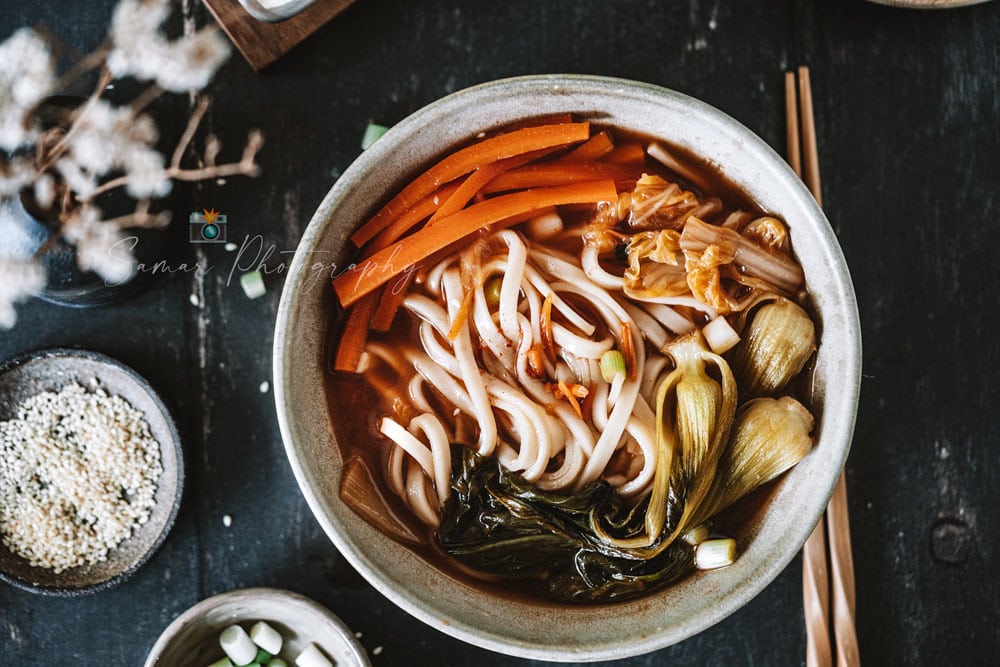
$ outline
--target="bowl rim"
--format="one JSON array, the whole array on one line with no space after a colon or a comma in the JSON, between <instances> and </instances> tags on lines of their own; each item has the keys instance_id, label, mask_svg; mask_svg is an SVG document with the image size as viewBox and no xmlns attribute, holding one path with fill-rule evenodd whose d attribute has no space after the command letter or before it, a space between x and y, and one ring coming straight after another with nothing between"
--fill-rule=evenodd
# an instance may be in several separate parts
<instances>
[{"instance_id":1,"label":"bowl rim","mask_svg":"<svg viewBox=\"0 0 1000 667\"><path fill-rule=\"evenodd\" d=\"M843 356L851 362L841 370L840 410L836 413L824 411L824 417L838 424L838 455L832 460L842 472L851 446L860 392L861 366L861 331L856 296L842 249L827 218L801 180L766 142L728 114L691 96L659 86L621 78L572 74L544 74L498 79L460 90L422 107L389 129L382 139L358 157L331 188L318 207L297 246L311 249L329 224L334 224L334 212L353 187L350 178L389 156L392 140L417 131L440 111L501 88L516 89L518 94L566 89L575 92L627 91L636 96L684 105L689 113L735 134L746 149L781 182L783 193L796 205L807 211L814 224L816 244L835 264L831 291L840 299L843 309L837 309L845 334ZM310 486L308 476L295 446L292 427L294 409L288 381L290 369L286 363L296 342L291 335L296 292L303 283L308 252L296 252L290 265L277 312L273 351L276 411L285 450L299 487L315 517L336 547L370 584L402 609L432 627L467 642L508 655L554 661L597 661L643 654L677 643L714 625L735 612L766 588L792 561L823 514L840 474L826 474L816 483L815 498L823 498L797 524L797 531L789 534L797 548L784 547L748 573L749 585L732 590L727 597L727 606L721 613L696 615L662 631L659 635L602 644L584 651L506 637L463 621L453 614L412 598L389 585L351 538L340 533L334 520L326 514L321 500Z\"/></svg>"},{"instance_id":2,"label":"bowl rim","mask_svg":"<svg viewBox=\"0 0 1000 667\"><path fill-rule=\"evenodd\" d=\"M170 435L176 458L177 489L163 527L148 549L119 573L102 581L79 587L47 586L23 580L0 569L0 580L22 590L43 595L63 597L80 597L111 589L129 579L148 562L161 548L174 526L183 498L185 475L185 463L181 438L172 414L160 395L144 377L131 367L103 353L81 348L59 347L47 347L20 353L0 364L0 377L16 368L40 359L55 359L65 357L85 359L120 370L141 389L146 393L164 420ZM161 448L166 445L157 441Z\"/></svg>"},{"instance_id":3,"label":"bowl rim","mask_svg":"<svg viewBox=\"0 0 1000 667\"><path fill-rule=\"evenodd\" d=\"M336 628L341 637L354 652L362 667L368 667L370 663L365 650L354 633L344 621L322 604L304 595L289 590L270 587L248 587L223 592L204 599L196 603L177 616L161 633L147 655L143 667L154 667L166 648L184 626L222 603L237 602L244 599L277 598L293 607L319 616Z\"/></svg>"}]
</instances>

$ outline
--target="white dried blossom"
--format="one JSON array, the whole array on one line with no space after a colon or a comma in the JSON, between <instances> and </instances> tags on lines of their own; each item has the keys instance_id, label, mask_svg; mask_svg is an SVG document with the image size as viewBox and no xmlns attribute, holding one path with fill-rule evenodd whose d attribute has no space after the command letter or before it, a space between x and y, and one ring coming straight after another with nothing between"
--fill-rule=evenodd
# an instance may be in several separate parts
<instances>
[{"instance_id":1,"label":"white dried blossom","mask_svg":"<svg viewBox=\"0 0 1000 667\"><path fill-rule=\"evenodd\" d=\"M135 262L132 253L133 244L115 225L107 224L101 221L101 211L94 206L83 206L79 212L64 225L62 230L65 239L76 246L78 267L84 271L93 271L105 280L108 285L117 285L128 281L135 273Z\"/></svg>"},{"instance_id":2,"label":"white dried blossom","mask_svg":"<svg viewBox=\"0 0 1000 667\"><path fill-rule=\"evenodd\" d=\"M55 197L55 180L52 175L48 173L44 173L35 180L33 191L34 198L39 207L45 210L49 209L53 204Z\"/></svg>"},{"instance_id":3,"label":"white dried blossom","mask_svg":"<svg viewBox=\"0 0 1000 667\"><path fill-rule=\"evenodd\" d=\"M97 181L94 175L84 170L72 157L66 156L58 160L55 164L55 168L63 178L71 190L81 197L86 197L92 194L97 188Z\"/></svg>"},{"instance_id":4,"label":"white dried blossom","mask_svg":"<svg viewBox=\"0 0 1000 667\"><path fill-rule=\"evenodd\" d=\"M45 283L45 275L44 270L37 262L13 259L0 258L0 329L10 329L16 322L16 313L14 305L18 302L40 293Z\"/></svg>"},{"instance_id":5,"label":"white dried blossom","mask_svg":"<svg viewBox=\"0 0 1000 667\"><path fill-rule=\"evenodd\" d=\"M76 122L76 129L68 140L68 158L75 162L84 174L99 177L113 170L122 170L128 176L128 191L132 196L140 199L152 196L164 196L170 191L171 183L164 169L164 158L152 147L159 136L153 119L144 114L136 115L128 107L115 107L102 100L98 100L81 110ZM76 191L84 197L88 193Z\"/></svg>"},{"instance_id":6,"label":"white dried blossom","mask_svg":"<svg viewBox=\"0 0 1000 667\"><path fill-rule=\"evenodd\" d=\"M35 176L35 168L32 161L23 157L16 157L8 162L0 158L0 197L14 197L25 187L31 183Z\"/></svg>"},{"instance_id":7,"label":"white dried blossom","mask_svg":"<svg viewBox=\"0 0 1000 667\"><path fill-rule=\"evenodd\" d=\"M112 21L111 33L112 49L107 58L107 68L117 77L132 76L141 80L154 80L162 89L174 92L184 92L203 88L228 56L230 51L228 44L215 28L206 28L173 41L167 40L158 28L169 13L168 1L164 0L122 0L116 9Z\"/></svg>"},{"instance_id":8,"label":"white dried blossom","mask_svg":"<svg viewBox=\"0 0 1000 667\"><path fill-rule=\"evenodd\" d=\"M126 189L129 195L136 199L162 197L168 194L173 186L165 170L164 163L164 157L156 151L148 149L133 149L126 159L127 176Z\"/></svg>"},{"instance_id":9,"label":"white dried blossom","mask_svg":"<svg viewBox=\"0 0 1000 667\"><path fill-rule=\"evenodd\" d=\"M190 90L200 90L206 86L219 67L226 61L230 52L228 43L215 28L207 28L189 36L185 36L169 44L164 60L156 75L156 80L159 86L168 91L183 92Z\"/></svg>"},{"instance_id":10,"label":"white dried blossom","mask_svg":"<svg viewBox=\"0 0 1000 667\"><path fill-rule=\"evenodd\" d=\"M26 113L51 92L55 83L54 64L47 45L33 30L25 28L17 31L0 45L0 149L12 151L33 141L38 134L33 120Z\"/></svg>"}]
</instances>

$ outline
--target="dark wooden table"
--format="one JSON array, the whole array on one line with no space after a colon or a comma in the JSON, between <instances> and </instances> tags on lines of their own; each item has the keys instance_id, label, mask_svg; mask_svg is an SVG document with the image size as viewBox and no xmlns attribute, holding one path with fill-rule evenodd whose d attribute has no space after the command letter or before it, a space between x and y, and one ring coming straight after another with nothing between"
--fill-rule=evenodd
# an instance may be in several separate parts
<instances>
[{"instance_id":1,"label":"dark wooden table","mask_svg":"<svg viewBox=\"0 0 1000 667\"><path fill-rule=\"evenodd\" d=\"M806 63L813 73L826 208L853 272L864 331L864 380L856 433L847 471L857 579L857 618L861 653L866 664L993 665L1000 654L998 559L1000 343L1000 266L1000 2L940 12L905 11L854 1L610 2L593 0L493 2L362 0L259 77L235 57L213 83L209 125L235 151L252 125L266 132L262 177L176 190L170 200L179 259L197 260L184 228L189 211L213 207L228 215L230 239L260 236L265 246L291 252L324 192L355 157L368 120L391 124L446 93L487 80L526 73L575 72L620 76L660 84L698 97L726 111L783 151L783 70ZM269 377L272 333L282 274L267 277L268 296L252 302L228 278L235 254L213 245L200 258L215 267L201 279L191 274L157 275L148 291L115 306L77 311L36 301L22 307L16 329L0 333L0 359L45 346L78 346L104 352L135 367L160 391L181 425L188 465L187 491L177 524L161 551L139 574L115 590L80 599L49 599L0 585L0 664L138 665L166 624L199 599L234 588L264 585L301 591L328 606L360 634L376 665L512 665L529 663L475 648L430 629L395 607L356 574L321 531L297 489L280 441L271 394L259 388ZM805 635L801 606L801 563L797 560L755 600L719 625L672 648L615 664L791 665L804 663ZM6 1L0 9L0 40L21 25L43 24L79 50L99 43L111 13L112 0L62 0L43 3ZM183 122L184 99L160 108L168 128ZM204 23L206 11L186 0L188 18Z\"/></svg>"}]
</instances>

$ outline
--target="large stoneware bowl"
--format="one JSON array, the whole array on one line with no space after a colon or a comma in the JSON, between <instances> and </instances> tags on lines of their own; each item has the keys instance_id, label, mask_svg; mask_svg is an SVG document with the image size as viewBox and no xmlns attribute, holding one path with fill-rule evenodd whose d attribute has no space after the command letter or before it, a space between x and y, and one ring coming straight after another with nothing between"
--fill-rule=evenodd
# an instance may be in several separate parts
<instances>
[{"instance_id":1,"label":"large stoneware bowl","mask_svg":"<svg viewBox=\"0 0 1000 667\"><path fill-rule=\"evenodd\" d=\"M562 661L597 661L640 654L678 642L713 625L748 602L771 582L796 555L826 506L849 450L857 405L860 371L860 331L855 297L847 267L832 228L804 186L771 148L738 122L706 104L669 90L625 80L575 76L541 76L496 81L456 93L425 107L398 124L359 157L331 189L311 220L291 265L278 312L274 351L277 411L288 458L309 505L331 540L363 576L393 602L434 628L474 644L511 655ZM330 263L349 261L348 235L429 162L481 133L528 117L567 111L610 125L661 138L708 160L768 211L780 215L789 224L794 247L804 269L821 336L814 377L813 398L817 420L815 449L771 490L768 503L750 515L735 535L742 550L734 566L694 575L661 592L610 607L542 605L513 598L491 596L441 572L357 516L338 497L343 462L336 444L338 426L331 423L324 386L324 343L329 322L337 310L329 283Z\"/></svg>"}]
</instances>

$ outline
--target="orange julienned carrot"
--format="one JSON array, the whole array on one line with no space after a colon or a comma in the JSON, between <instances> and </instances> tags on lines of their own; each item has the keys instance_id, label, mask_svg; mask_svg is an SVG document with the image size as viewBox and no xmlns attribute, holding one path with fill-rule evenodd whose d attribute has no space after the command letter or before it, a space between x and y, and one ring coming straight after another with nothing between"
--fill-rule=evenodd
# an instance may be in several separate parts
<instances>
[{"instance_id":1,"label":"orange julienned carrot","mask_svg":"<svg viewBox=\"0 0 1000 667\"><path fill-rule=\"evenodd\" d=\"M554 149L542 149L483 165L471 173L460 185L453 184L438 191L439 197L446 197L427 221L427 227L432 226L435 222L464 208L486 183L508 170L522 166L551 152ZM383 289L377 308L372 319L371 328L376 331L388 331L412 281L413 274L409 273L391 287L387 286ZM368 247L368 256L399 239L404 231L414 226L424 217L427 207L418 204L381 232ZM440 198L428 196L423 202L429 202ZM411 217L410 211L416 211Z\"/></svg>"},{"instance_id":2,"label":"orange julienned carrot","mask_svg":"<svg viewBox=\"0 0 1000 667\"><path fill-rule=\"evenodd\" d=\"M421 222L433 216L447 202L460 187L456 182L445 186L429 194L393 221L378 234L364 250L363 257L367 257L399 240Z\"/></svg>"},{"instance_id":3,"label":"orange julienned carrot","mask_svg":"<svg viewBox=\"0 0 1000 667\"><path fill-rule=\"evenodd\" d=\"M380 332L385 332L390 329L397 313L408 292L415 275L412 271L403 276L395 283L388 284L383 287L379 298L377 307L371 321L371 329Z\"/></svg>"},{"instance_id":4,"label":"orange julienned carrot","mask_svg":"<svg viewBox=\"0 0 1000 667\"><path fill-rule=\"evenodd\" d=\"M487 164L478 168L469 175L457 189L453 190L451 196L441 205L428 222L429 225L464 208L485 185L507 171L521 167L552 152L552 148L522 154Z\"/></svg>"},{"instance_id":5,"label":"orange julienned carrot","mask_svg":"<svg viewBox=\"0 0 1000 667\"><path fill-rule=\"evenodd\" d=\"M576 182L583 182L601 179L613 179L620 182L637 179L637 174L619 165L590 161L586 162L555 160L530 165L501 174L482 189L486 194L530 188L563 185Z\"/></svg>"},{"instance_id":6,"label":"orange julienned carrot","mask_svg":"<svg viewBox=\"0 0 1000 667\"><path fill-rule=\"evenodd\" d=\"M486 139L453 153L441 160L410 183L353 234L351 240L359 248L369 241L396 218L443 184L447 183L491 162L537 150L580 142L589 138L589 122L576 123L565 123L528 127Z\"/></svg>"},{"instance_id":7,"label":"orange julienned carrot","mask_svg":"<svg viewBox=\"0 0 1000 667\"><path fill-rule=\"evenodd\" d=\"M612 151L615 147L614 142L608 131L604 130L592 136L592 137L585 142L562 157L561 159L571 161L590 161L598 159Z\"/></svg>"},{"instance_id":8,"label":"orange julienned carrot","mask_svg":"<svg viewBox=\"0 0 1000 667\"><path fill-rule=\"evenodd\" d=\"M616 201L618 196L614 180L599 180L548 188L539 188L496 197L470 206L435 223L432 228L424 228L380 251L334 279L333 286L343 307L349 306L405 271L412 271L414 266L442 248L488 226L504 223L518 216L528 215L552 206Z\"/></svg>"},{"instance_id":9,"label":"orange julienned carrot","mask_svg":"<svg viewBox=\"0 0 1000 667\"><path fill-rule=\"evenodd\" d=\"M645 164L646 154L645 150L642 144L636 143L628 143L616 147L605 155L603 159L607 162L618 164L639 165Z\"/></svg>"},{"instance_id":10,"label":"orange julienned carrot","mask_svg":"<svg viewBox=\"0 0 1000 667\"><path fill-rule=\"evenodd\" d=\"M364 349L372 316L378 303L377 295L373 294L360 300L350 311L338 344L334 365L334 369L339 371L356 372Z\"/></svg>"}]
</instances>

